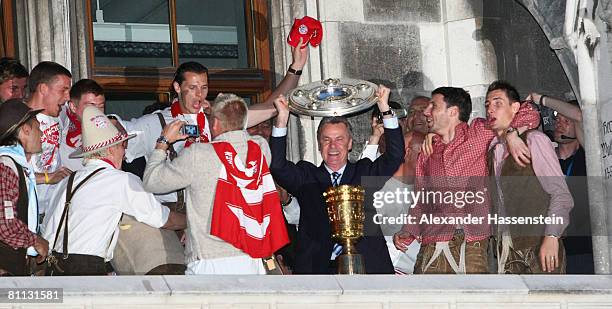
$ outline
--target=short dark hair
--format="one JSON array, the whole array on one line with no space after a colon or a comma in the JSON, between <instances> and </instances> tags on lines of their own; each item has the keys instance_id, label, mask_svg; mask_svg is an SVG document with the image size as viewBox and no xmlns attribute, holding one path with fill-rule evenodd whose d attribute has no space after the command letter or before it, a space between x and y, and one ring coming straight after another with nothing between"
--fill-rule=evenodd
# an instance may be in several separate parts
<instances>
[{"instance_id":1,"label":"short dark hair","mask_svg":"<svg viewBox=\"0 0 612 309\"><path fill-rule=\"evenodd\" d=\"M489 93L496 90L501 90L505 92L510 102L510 103L519 102L521 101L520 98L519 94L515 87L510 84L509 82L501 80L497 80L493 82L488 86L488 87L486 95L488 96Z\"/></svg>"},{"instance_id":2,"label":"short dark hair","mask_svg":"<svg viewBox=\"0 0 612 309\"><path fill-rule=\"evenodd\" d=\"M91 79L81 79L72 86L70 90L70 96L71 100L75 101L80 99L83 94L91 93L97 96L104 95L104 91L102 87L95 81Z\"/></svg>"},{"instance_id":3,"label":"short dark hair","mask_svg":"<svg viewBox=\"0 0 612 309\"><path fill-rule=\"evenodd\" d=\"M344 124L347 128L349 132L349 136L352 137L352 127L350 123L346 117L340 116L332 116L330 117L324 117L319 124L317 130L317 141L319 141L321 137L322 129L325 125L330 124Z\"/></svg>"},{"instance_id":4,"label":"short dark hair","mask_svg":"<svg viewBox=\"0 0 612 309\"><path fill-rule=\"evenodd\" d=\"M432 96L438 94L443 96L447 106L447 108L454 106L457 106L459 110L459 120L463 122L468 122L471 114L472 109L472 105L471 98L467 91L462 88L452 87L439 87L432 91Z\"/></svg>"},{"instance_id":5,"label":"short dark hair","mask_svg":"<svg viewBox=\"0 0 612 309\"><path fill-rule=\"evenodd\" d=\"M208 74L208 69L204 66L198 62L190 61L191 62L186 62L181 64L177 69L174 76L173 82L177 82L180 86L181 85L185 78L185 73L189 72L199 74Z\"/></svg>"},{"instance_id":6,"label":"short dark hair","mask_svg":"<svg viewBox=\"0 0 612 309\"><path fill-rule=\"evenodd\" d=\"M8 80L15 78L27 78L29 75L27 70L18 60L10 58L3 58L0 61L0 84L1 84Z\"/></svg>"},{"instance_id":7,"label":"short dark hair","mask_svg":"<svg viewBox=\"0 0 612 309\"><path fill-rule=\"evenodd\" d=\"M58 75L63 75L72 78L70 71L63 66L55 62L48 61L44 61L37 64L32 70L28 82L28 91L30 95L34 94L39 84L48 84L55 80Z\"/></svg>"}]
</instances>

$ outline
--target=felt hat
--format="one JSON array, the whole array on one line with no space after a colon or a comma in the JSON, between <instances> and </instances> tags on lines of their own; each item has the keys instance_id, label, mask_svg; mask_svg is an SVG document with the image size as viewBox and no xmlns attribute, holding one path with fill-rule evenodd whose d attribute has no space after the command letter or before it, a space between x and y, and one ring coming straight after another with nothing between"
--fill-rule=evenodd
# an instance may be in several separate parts
<instances>
[{"instance_id":1,"label":"felt hat","mask_svg":"<svg viewBox=\"0 0 612 309\"><path fill-rule=\"evenodd\" d=\"M82 146L68 156L71 158L80 158L86 155L112 146L134 137L137 134L126 134L122 133L113 125L105 114L97 108L92 106L88 106L83 110L82 125Z\"/></svg>"},{"instance_id":2,"label":"felt hat","mask_svg":"<svg viewBox=\"0 0 612 309\"><path fill-rule=\"evenodd\" d=\"M9 136L13 133L22 125L36 116L40 112L44 109L33 110L24 103L23 99L10 99L5 102L0 104L0 140L1 140Z\"/></svg>"}]
</instances>

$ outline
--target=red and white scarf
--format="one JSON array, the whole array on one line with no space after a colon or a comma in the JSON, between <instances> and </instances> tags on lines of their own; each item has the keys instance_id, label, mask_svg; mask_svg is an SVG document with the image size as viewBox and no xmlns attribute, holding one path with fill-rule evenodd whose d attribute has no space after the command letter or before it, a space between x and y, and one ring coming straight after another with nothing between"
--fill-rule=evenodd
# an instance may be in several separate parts
<instances>
[{"instance_id":1,"label":"red and white scarf","mask_svg":"<svg viewBox=\"0 0 612 309\"><path fill-rule=\"evenodd\" d=\"M201 109L196 116L196 120L200 131L200 138L195 142L206 143L210 142L210 138L208 130L207 131L206 117L203 111ZM171 107L171 114L173 118L177 118L178 116L183 114L178 98L173 100ZM191 139L186 140L184 148L189 147L193 143Z\"/></svg>"},{"instance_id":2,"label":"red and white scarf","mask_svg":"<svg viewBox=\"0 0 612 309\"><path fill-rule=\"evenodd\" d=\"M81 146L81 122L78 118L76 114L69 109L68 108L66 114L69 119L69 126L68 131L66 137L66 143L69 147L73 148L77 148Z\"/></svg>"},{"instance_id":3,"label":"red and white scarf","mask_svg":"<svg viewBox=\"0 0 612 309\"><path fill-rule=\"evenodd\" d=\"M214 142L213 146L223 165L218 179L212 216L211 229L211 235L218 237L244 252L253 258L259 258L268 257L289 242L288 236L280 204L280 200L266 160L261 151L261 147L252 141L248 141L248 147L246 168L229 142Z\"/></svg>"}]
</instances>

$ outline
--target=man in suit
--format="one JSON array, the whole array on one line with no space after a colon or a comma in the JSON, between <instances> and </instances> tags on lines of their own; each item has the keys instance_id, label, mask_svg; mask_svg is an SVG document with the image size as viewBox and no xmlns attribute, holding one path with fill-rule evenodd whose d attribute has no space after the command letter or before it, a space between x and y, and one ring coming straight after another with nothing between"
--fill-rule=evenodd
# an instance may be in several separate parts
<instances>
[{"instance_id":1,"label":"man in suit","mask_svg":"<svg viewBox=\"0 0 612 309\"><path fill-rule=\"evenodd\" d=\"M289 116L288 103L282 96L274 101L279 112L270 142L272 154L271 172L277 182L300 201L301 209L296 247L295 274L335 274L334 260L339 251L335 242L331 237L331 229L326 204L322 195L329 187L346 184L353 185L363 185L362 176L382 176L381 183L385 182L397 169L403 160L404 148L404 140L397 118L388 106L389 89L381 85L377 94L380 99L377 104L384 118L385 134L388 140L387 151L373 162L369 159L362 159L354 163L348 161L348 155L352 145L351 126L345 117L324 117L317 130L318 145L324 162L318 167L308 161L301 161L295 164L286 159L286 135ZM394 271L380 227L374 224L372 218L376 211L368 201L368 190L366 190L365 217L365 236L358 241L357 250L363 255L366 273L372 274L393 273Z\"/></svg>"}]
</instances>

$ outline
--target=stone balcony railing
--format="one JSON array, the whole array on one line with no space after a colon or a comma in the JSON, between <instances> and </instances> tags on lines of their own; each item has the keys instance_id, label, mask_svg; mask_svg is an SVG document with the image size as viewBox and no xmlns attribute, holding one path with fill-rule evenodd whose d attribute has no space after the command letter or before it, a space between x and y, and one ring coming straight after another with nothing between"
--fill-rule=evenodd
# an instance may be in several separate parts
<instances>
[{"instance_id":1,"label":"stone balcony railing","mask_svg":"<svg viewBox=\"0 0 612 309\"><path fill-rule=\"evenodd\" d=\"M397 276L367 276L141 276L109 277L74 277L0 278L0 309L17 308L109 308L113 309L134 308L344 308L350 309L369 308L535 308L612 308L612 276L536 275L528 276L506 275L475 275L463 276L441 275ZM6 294L8 290L17 288L61 288L63 293L63 303L7 303Z\"/></svg>"}]
</instances>

